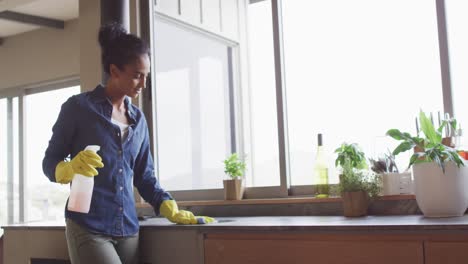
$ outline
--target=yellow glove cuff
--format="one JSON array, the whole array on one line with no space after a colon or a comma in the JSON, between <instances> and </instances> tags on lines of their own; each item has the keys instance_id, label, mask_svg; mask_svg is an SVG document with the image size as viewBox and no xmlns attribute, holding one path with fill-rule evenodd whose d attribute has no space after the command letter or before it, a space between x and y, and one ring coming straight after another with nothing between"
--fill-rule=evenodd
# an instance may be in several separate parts
<instances>
[{"instance_id":1,"label":"yellow glove cuff","mask_svg":"<svg viewBox=\"0 0 468 264\"><path fill-rule=\"evenodd\" d=\"M72 181L74 174L73 168L69 162L62 161L57 164L55 172L55 176L56 182L64 184L66 184Z\"/></svg>"},{"instance_id":2,"label":"yellow glove cuff","mask_svg":"<svg viewBox=\"0 0 468 264\"><path fill-rule=\"evenodd\" d=\"M181 224L204 224L211 223L215 221L213 218L204 216L194 216L193 212L183 210L179 210L176 201L172 200L166 200L161 203L160 209L160 214L165 217L170 221L174 223Z\"/></svg>"},{"instance_id":3,"label":"yellow glove cuff","mask_svg":"<svg viewBox=\"0 0 468 264\"><path fill-rule=\"evenodd\" d=\"M172 220L174 217L179 211L177 204L175 200L166 200L162 202L162 203L159 210L160 210L160 214L165 217L172 221Z\"/></svg>"}]
</instances>

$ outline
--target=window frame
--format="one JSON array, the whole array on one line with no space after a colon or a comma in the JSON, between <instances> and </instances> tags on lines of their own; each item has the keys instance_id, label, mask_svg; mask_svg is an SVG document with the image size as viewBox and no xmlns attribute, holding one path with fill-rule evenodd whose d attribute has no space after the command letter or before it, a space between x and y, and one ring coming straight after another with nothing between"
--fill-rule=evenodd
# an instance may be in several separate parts
<instances>
[{"instance_id":1,"label":"window frame","mask_svg":"<svg viewBox=\"0 0 468 264\"><path fill-rule=\"evenodd\" d=\"M58 79L35 83L17 86L0 90L0 99L7 99L7 138L8 144L7 149L7 153L13 153L13 155L9 155L7 159L8 174L7 177L7 195L8 199L7 204L8 217L7 224L14 224L15 214L13 199L14 193L13 185L14 179L14 169L18 169L18 190L19 200L18 221L23 224L27 218L26 203L28 195L26 190L27 184L26 174L25 170L27 161L26 156L26 132L27 128L26 123L26 106L24 102L24 96L28 95L56 90L74 86L80 86L80 80L78 75L75 75ZM13 98L18 98L18 127L18 153L14 153L13 130L14 123L13 122ZM17 155L18 161L18 168L14 168L14 155Z\"/></svg>"},{"instance_id":2,"label":"window frame","mask_svg":"<svg viewBox=\"0 0 468 264\"><path fill-rule=\"evenodd\" d=\"M240 89L240 76L239 67L240 61L239 42L220 35L215 34L197 26L171 17L160 12L155 7L153 3L143 0L140 3L140 34L143 39L150 43L151 53L151 68L155 70L155 35L154 30L156 20L161 20L170 24L219 42L227 46L228 58L228 71L229 95L230 123L231 151L243 153L245 148L244 141L242 113L240 112L242 101L242 95ZM142 105L142 109L146 116L151 137L150 138L151 148L154 159L156 173L156 177L159 178L159 165L157 125L156 100L153 100L153 95L157 93L154 72L153 70L147 84L147 89L143 90ZM202 190L190 190L170 191L171 195L178 200L190 200L223 199L223 194L222 189L204 189ZM220 181L223 179L220 174ZM142 202L139 198L136 200Z\"/></svg>"},{"instance_id":3,"label":"window frame","mask_svg":"<svg viewBox=\"0 0 468 264\"><path fill-rule=\"evenodd\" d=\"M288 131L286 96L286 86L284 70L285 66L282 30L282 0L248 0L246 4L254 4L258 2L271 1L274 55L274 61L276 92L278 135L280 185L268 187L247 187L243 199L278 198L283 198L314 195L315 185L291 185L291 180L289 156ZM240 70L240 66L250 65L244 51L245 47L237 45L233 52L234 66L233 77L234 97L236 109L235 111L237 118L233 121L237 123L236 130L237 140L236 147L243 154L245 149L253 150L248 136L250 118L248 116L250 107L248 92L240 88L241 75L248 76L249 72L245 68ZM436 9L440 64L440 71L442 82L443 110L453 116L453 104L450 77L450 67L447 34L447 24L445 14L445 0L435 0ZM154 52L153 33L154 17L159 16L200 31L211 36L214 34L189 24L157 12L153 1L140 0L140 6L143 14L140 19L142 37L150 42L152 52ZM186 201L209 200L223 200L223 189L215 189L196 190L186 191L170 191L176 199ZM157 149L157 136L154 131L156 126L155 115L155 107L152 107L151 94L155 92L154 78L151 77L149 94L145 96L143 105L145 114L151 117L148 123L150 127L153 155ZM247 168L252 171L252 164L247 160ZM150 67L154 68L154 56ZM240 106L247 106L247 111ZM214 37L225 39L219 35ZM154 165L158 165L156 158Z\"/></svg>"}]
</instances>

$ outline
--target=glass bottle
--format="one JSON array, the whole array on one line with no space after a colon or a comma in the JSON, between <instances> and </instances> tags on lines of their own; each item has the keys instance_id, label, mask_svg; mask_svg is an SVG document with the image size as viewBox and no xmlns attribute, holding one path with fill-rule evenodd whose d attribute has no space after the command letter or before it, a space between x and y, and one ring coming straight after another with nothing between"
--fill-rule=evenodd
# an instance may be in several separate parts
<instances>
[{"instance_id":1,"label":"glass bottle","mask_svg":"<svg viewBox=\"0 0 468 264\"><path fill-rule=\"evenodd\" d=\"M317 153L315 158L314 171L314 176L315 194L315 198L325 198L329 197L329 187L328 166L328 162L324 146L323 145L322 135L320 132L317 136L318 143L317 146Z\"/></svg>"}]
</instances>

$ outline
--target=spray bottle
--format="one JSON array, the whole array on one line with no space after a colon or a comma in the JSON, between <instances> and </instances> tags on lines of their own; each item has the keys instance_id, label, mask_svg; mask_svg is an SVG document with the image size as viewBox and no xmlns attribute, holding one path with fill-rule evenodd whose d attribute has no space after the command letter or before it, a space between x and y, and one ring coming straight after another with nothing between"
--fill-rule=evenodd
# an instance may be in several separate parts
<instances>
[{"instance_id":1,"label":"spray bottle","mask_svg":"<svg viewBox=\"0 0 468 264\"><path fill-rule=\"evenodd\" d=\"M71 189L68 204L68 210L83 213L88 213L90 208L91 201L94 185L94 177L89 177L79 174L75 174L72 181ZM90 145L85 148L85 150L90 150L96 152L100 150L100 146L96 145Z\"/></svg>"}]
</instances>

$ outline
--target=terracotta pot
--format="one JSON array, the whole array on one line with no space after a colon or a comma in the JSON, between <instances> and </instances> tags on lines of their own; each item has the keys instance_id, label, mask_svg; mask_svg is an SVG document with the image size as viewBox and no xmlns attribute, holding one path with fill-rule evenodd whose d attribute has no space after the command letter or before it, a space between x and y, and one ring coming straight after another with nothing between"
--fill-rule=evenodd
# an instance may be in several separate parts
<instances>
[{"instance_id":1,"label":"terracotta pot","mask_svg":"<svg viewBox=\"0 0 468 264\"><path fill-rule=\"evenodd\" d=\"M223 181L224 189L224 194L225 200L242 200L243 195L244 191L244 188L242 184L242 179L228 179L230 180L225 180Z\"/></svg>"},{"instance_id":2,"label":"terracotta pot","mask_svg":"<svg viewBox=\"0 0 468 264\"><path fill-rule=\"evenodd\" d=\"M349 217L356 217L363 216L367 215L367 213L369 202L369 198L367 193L363 191L358 191L354 192L346 192L342 193L343 206L344 216Z\"/></svg>"},{"instance_id":3,"label":"terracotta pot","mask_svg":"<svg viewBox=\"0 0 468 264\"><path fill-rule=\"evenodd\" d=\"M444 137L442 140L442 144L446 146L448 146L454 148L455 146L455 140L454 142L453 137Z\"/></svg>"}]
</instances>

